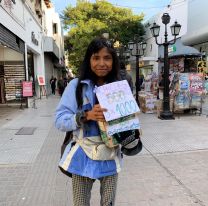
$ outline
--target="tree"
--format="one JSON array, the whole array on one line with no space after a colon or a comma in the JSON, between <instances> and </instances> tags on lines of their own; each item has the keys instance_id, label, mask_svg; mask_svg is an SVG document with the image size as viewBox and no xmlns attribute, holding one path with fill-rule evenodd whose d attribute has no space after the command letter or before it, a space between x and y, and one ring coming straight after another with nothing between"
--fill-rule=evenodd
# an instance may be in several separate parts
<instances>
[{"instance_id":1,"label":"tree","mask_svg":"<svg viewBox=\"0 0 208 206\"><path fill-rule=\"evenodd\" d=\"M134 15L130 9L123 8L119 8L114 6L110 3L104 0L98 0L94 3L91 3L84 0L78 0L76 7L68 6L64 11L62 17L64 21L64 27L69 30L69 31L65 39L65 48L68 52L69 56L69 63L72 67L77 68L79 67L80 63L83 59L86 49L86 48L91 40L105 32L108 32L112 41L118 41L124 45L125 45L133 38L134 34L144 35L144 30L143 26L141 22L143 19L143 14L138 15Z\"/></svg>"}]
</instances>

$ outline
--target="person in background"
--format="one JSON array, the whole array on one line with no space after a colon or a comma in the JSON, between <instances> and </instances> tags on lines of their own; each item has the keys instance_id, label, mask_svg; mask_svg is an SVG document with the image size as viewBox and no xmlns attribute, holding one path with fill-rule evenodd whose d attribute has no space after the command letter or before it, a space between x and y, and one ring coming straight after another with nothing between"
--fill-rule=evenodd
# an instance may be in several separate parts
<instances>
[{"instance_id":1,"label":"person in background","mask_svg":"<svg viewBox=\"0 0 208 206\"><path fill-rule=\"evenodd\" d=\"M132 77L128 74L126 70L125 63L121 61L120 64L120 73L119 71L121 80L127 80L131 89L132 93L133 91L133 84Z\"/></svg>"},{"instance_id":2,"label":"person in background","mask_svg":"<svg viewBox=\"0 0 208 206\"><path fill-rule=\"evenodd\" d=\"M143 87L144 79L144 75L142 73L140 76L139 74L139 79L138 84L139 82L140 91L144 86Z\"/></svg>"},{"instance_id":3,"label":"person in background","mask_svg":"<svg viewBox=\"0 0 208 206\"><path fill-rule=\"evenodd\" d=\"M159 77L158 90L158 97L159 99L163 99L163 95L164 85L164 74L165 73L161 72Z\"/></svg>"},{"instance_id":4,"label":"person in background","mask_svg":"<svg viewBox=\"0 0 208 206\"><path fill-rule=\"evenodd\" d=\"M121 169L121 154L120 147L112 148L108 148L101 139L97 121L105 121L103 112L107 110L101 107L98 102L94 91L96 87L119 80L119 61L115 50L109 41L103 38L96 38L89 44L79 72L80 76L70 81L60 101L56 110L55 125L58 129L65 132L69 131L73 131L73 139L66 148L64 153L60 161L59 166L65 170L72 174L72 181L73 203L74 206L90 206L90 200L92 187L95 180L100 180L100 193L101 197L100 204L103 206L114 206L116 193L118 174ZM94 149L96 146L96 156Z\"/></svg>"},{"instance_id":5,"label":"person in background","mask_svg":"<svg viewBox=\"0 0 208 206\"><path fill-rule=\"evenodd\" d=\"M64 81L62 77L59 78L61 79L59 79L57 84L59 93L59 94L61 97L63 93L65 88Z\"/></svg>"},{"instance_id":6,"label":"person in background","mask_svg":"<svg viewBox=\"0 0 208 206\"><path fill-rule=\"evenodd\" d=\"M140 75L138 79L138 83L137 81L135 81L135 88L137 85L138 84L138 88L140 92L143 87L144 90L144 76L142 75Z\"/></svg>"},{"instance_id":7,"label":"person in background","mask_svg":"<svg viewBox=\"0 0 208 206\"><path fill-rule=\"evenodd\" d=\"M50 80L51 90L53 95L54 94L55 96L56 85L56 81L57 79L56 78L52 76Z\"/></svg>"},{"instance_id":8,"label":"person in background","mask_svg":"<svg viewBox=\"0 0 208 206\"><path fill-rule=\"evenodd\" d=\"M64 77L64 89L67 87L68 83L68 81L66 77Z\"/></svg>"}]
</instances>

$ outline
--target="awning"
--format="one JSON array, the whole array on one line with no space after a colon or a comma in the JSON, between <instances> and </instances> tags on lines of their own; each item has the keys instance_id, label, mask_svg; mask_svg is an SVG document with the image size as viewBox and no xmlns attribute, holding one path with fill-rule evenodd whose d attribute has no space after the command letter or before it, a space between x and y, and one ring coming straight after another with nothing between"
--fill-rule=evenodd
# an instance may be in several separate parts
<instances>
[{"instance_id":1,"label":"awning","mask_svg":"<svg viewBox=\"0 0 208 206\"><path fill-rule=\"evenodd\" d=\"M180 38L176 40L175 44L171 45L169 45L168 50L168 56L169 58L187 56L201 56L201 54L196 48L188 46L183 45L181 39L182 38ZM159 46L158 57L163 59L164 57L164 48L163 46Z\"/></svg>"},{"instance_id":2,"label":"awning","mask_svg":"<svg viewBox=\"0 0 208 206\"><path fill-rule=\"evenodd\" d=\"M203 43L208 42L208 25L207 25L205 26L204 26L197 30L194 30L194 32L187 32L187 34L182 36L182 40L181 38L183 44L186 45L190 46L197 45Z\"/></svg>"},{"instance_id":3,"label":"awning","mask_svg":"<svg viewBox=\"0 0 208 206\"><path fill-rule=\"evenodd\" d=\"M63 65L59 63L54 63L54 67L58 69L65 69L65 65Z\"/></svg>"}]
</instances>

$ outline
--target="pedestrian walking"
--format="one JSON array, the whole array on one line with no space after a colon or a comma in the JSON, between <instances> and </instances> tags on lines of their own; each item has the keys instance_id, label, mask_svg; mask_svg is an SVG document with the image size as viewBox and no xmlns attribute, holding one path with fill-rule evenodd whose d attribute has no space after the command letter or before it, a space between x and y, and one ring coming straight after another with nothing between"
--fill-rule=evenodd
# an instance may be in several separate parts
<instances>
[{"instance_id":1,"label":"pedestrian walking","mask_svg":"<svg viewBox=\"0 0 208 206\"><path fill-rule=\"evenodd\" d=\"M67 86L68 84L68 80L65 76L63 80L64 80L64 90Z\"/></svg>"},{"instance_id":2,"label":"pedestrian walking","mask_svg":"<svg viewBox=\"0 0 208 206\"><path fill-rule=\"evenodd\" d=\"M53 95L54 94L55 96L56 85L56 81L57 79L56 78L52 76L50 80L51 90Z\"/></svg>"},{"instance_id":3,"label":"pedestrian walking","mask_svg":"<svg viewBox=\"0 0 208 206\"><path fill-rule=\"evenodd\" d=\"M65 84L63 79L61 76L60 79L59 79L57 84L60 97L61 96L62 96L63 93L65 88Z\"/></svg>"},{"instance_id":4,"label":"pedestrian walking","mask_svg":"<svg viewBox=\"0 0 208 206\"><path fill-rule=\"evenodd\" d=\"M96 179L100 181L100 191L101 199L100 204L103 206L111 206L115 205L115 201L118 173L121 169L121 156L120 147L112 148L108 148L101 140L97 121L105 121L103 113L106 109L100 107L96 98L94 90L97 86L99 86L119 80L119 62L115 50L108 40L101 38L96 38L89 44L82 64L80 68L80 76L70 81L60 101L56 111L56 117L55 124L57 128L65 132L69 131L73 131L73 139L66 148L64 154L61 159L59 166L71 173L72 175L73 200L74 206L90 206L90 199L92 187Z\"/></svg>"},{"instance_id":5,"label":"pedestrian walking","mask_svg":"<svg viewBox=\"0 0 208 206\"><path fill-rule=\"evenodd\" d=\"M132 77L127 73L125 63L121 61L120 64L120 78L123 80L127 80L132 92L133 92L133 84Z\"/></svg>"}]
</instances>

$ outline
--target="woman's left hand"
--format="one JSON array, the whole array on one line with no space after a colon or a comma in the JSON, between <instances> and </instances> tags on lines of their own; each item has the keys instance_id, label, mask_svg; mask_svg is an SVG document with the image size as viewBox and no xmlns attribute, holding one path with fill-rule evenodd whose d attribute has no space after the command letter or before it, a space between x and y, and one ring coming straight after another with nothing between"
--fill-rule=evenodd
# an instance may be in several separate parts
<instances>
[{"instance_id":1,"label":"woman's left hand","mask_svg":"<svg viewBox=\"0 0 208 206\"><path fill-rule=\"evenodd\" d=\"M100 104L96 104L96 106L95 104L91 111L86 112L86 118L87 120L102 121L102 122L106 121L104 116L103 112L107 111L107 109L103 108L100 107Z\"/></svg>"}]
</instances>

